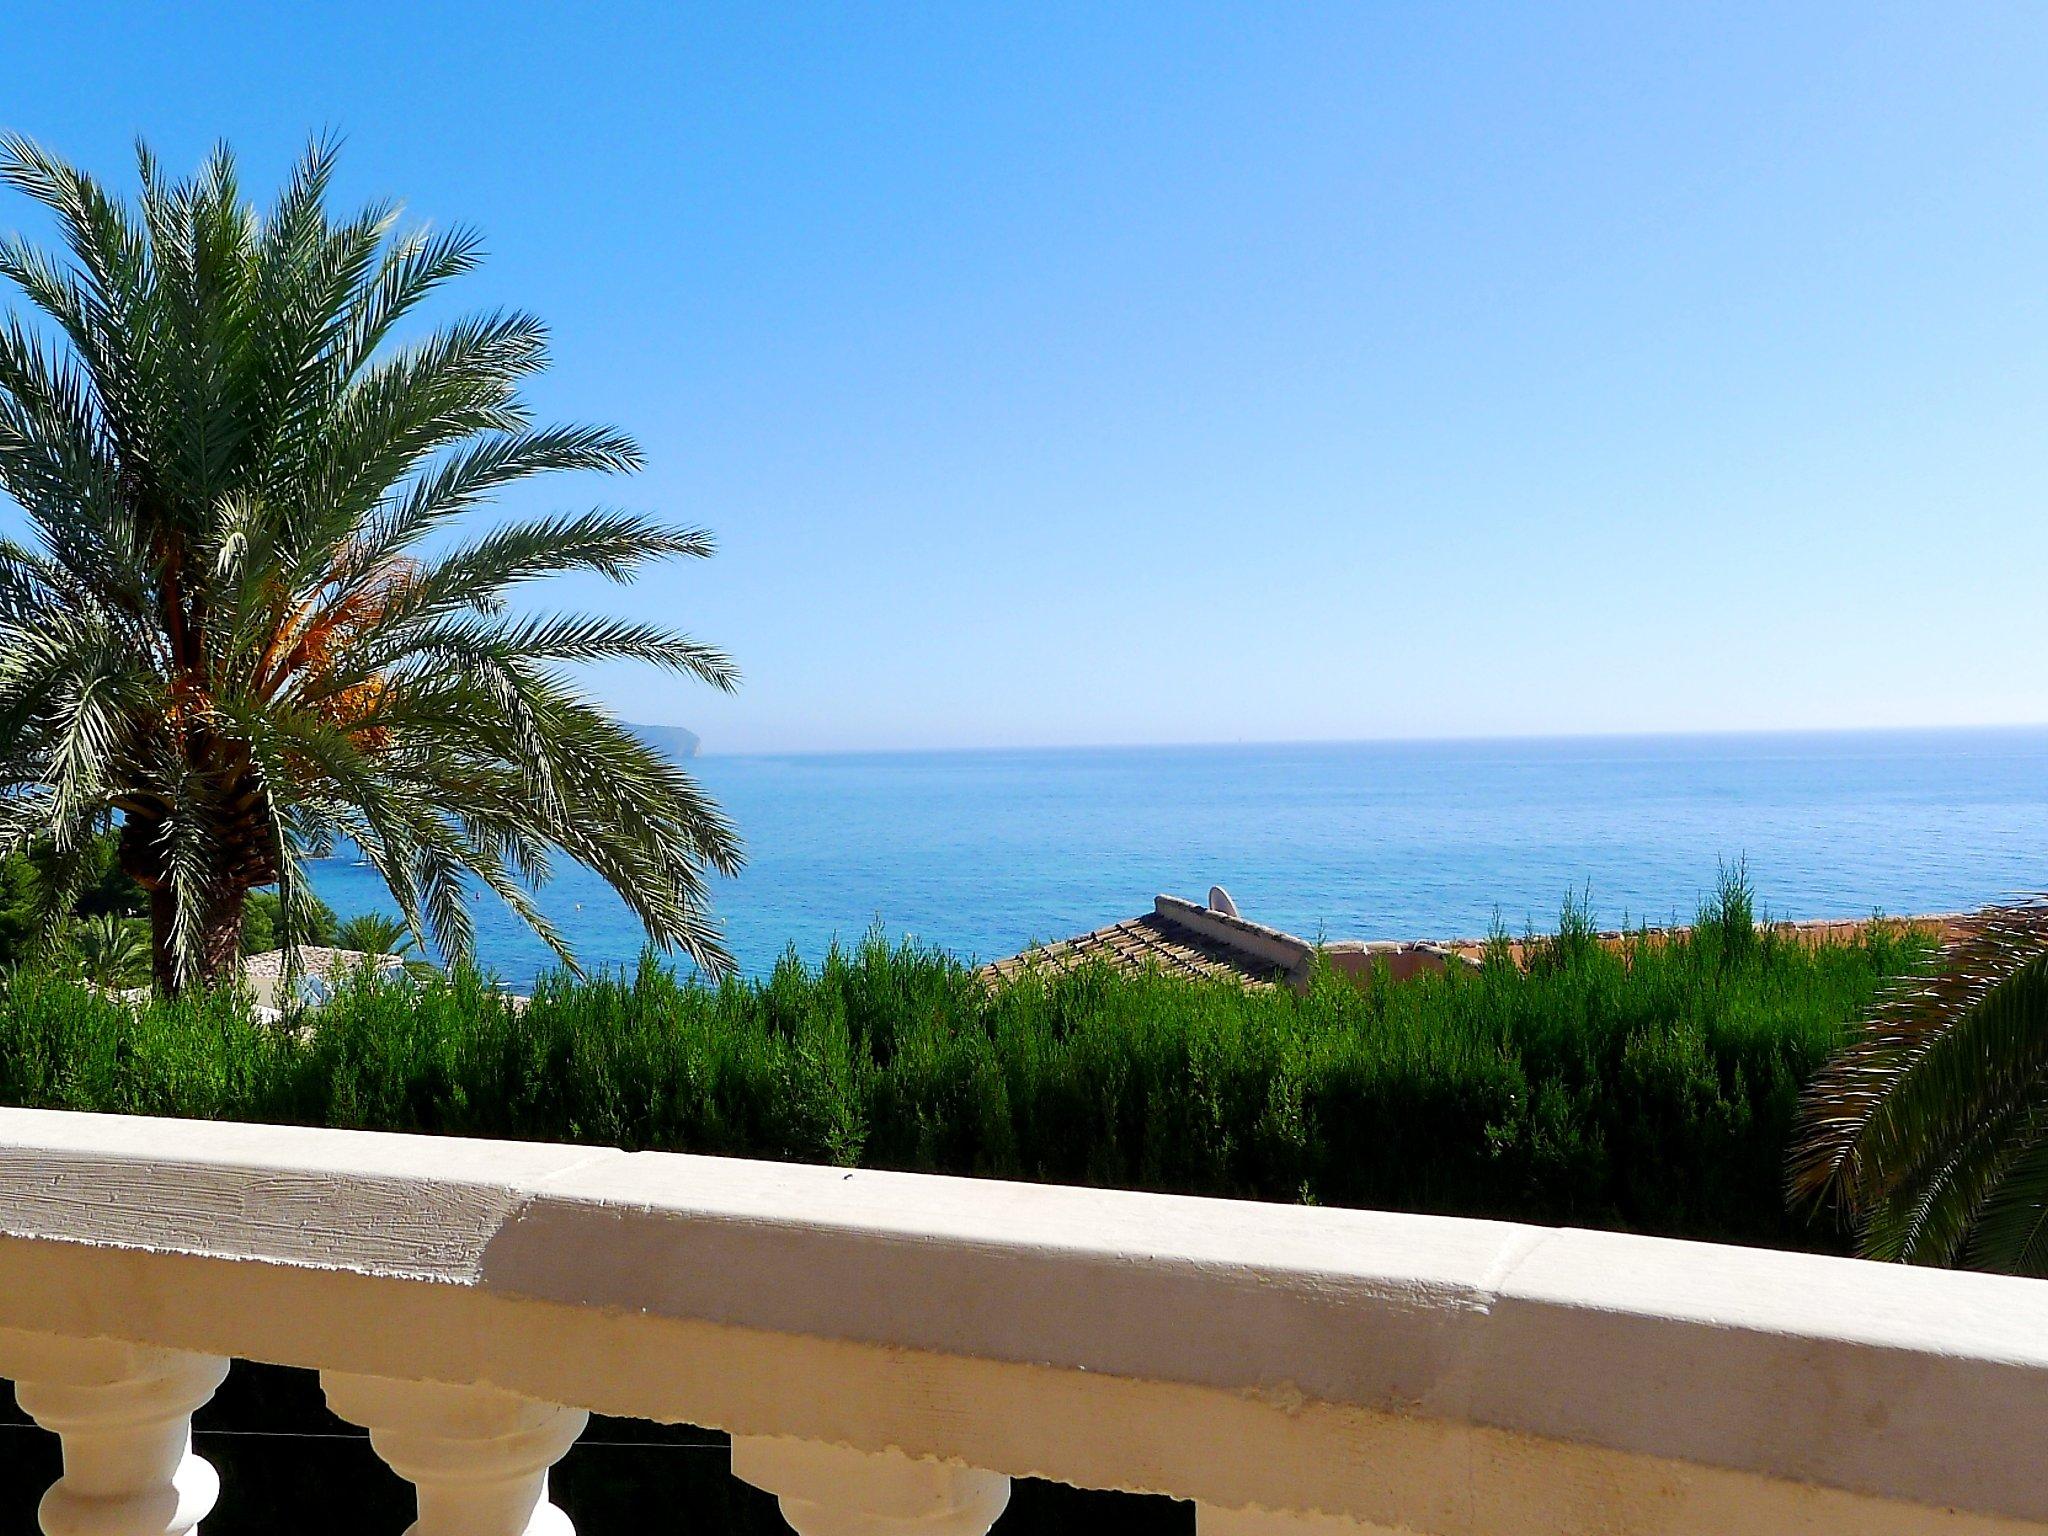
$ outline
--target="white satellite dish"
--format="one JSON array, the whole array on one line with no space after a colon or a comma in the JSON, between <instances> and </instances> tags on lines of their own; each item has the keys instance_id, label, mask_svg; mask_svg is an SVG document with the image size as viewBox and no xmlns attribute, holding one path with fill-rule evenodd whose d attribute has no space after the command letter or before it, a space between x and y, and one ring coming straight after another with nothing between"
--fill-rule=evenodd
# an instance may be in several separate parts
<instances>
[{"instance_id":1,"label":"white satellite dish","mask_svg":"<svg viewBox=\"0 0 2048 1536\"><path fill-rule=\"evenodd\" d=\"M1221 885L1211 885L1208 897L1208 909L1234 919L1240 916L1235 903L1227 891Z\"/></svg>"}]
</instances>

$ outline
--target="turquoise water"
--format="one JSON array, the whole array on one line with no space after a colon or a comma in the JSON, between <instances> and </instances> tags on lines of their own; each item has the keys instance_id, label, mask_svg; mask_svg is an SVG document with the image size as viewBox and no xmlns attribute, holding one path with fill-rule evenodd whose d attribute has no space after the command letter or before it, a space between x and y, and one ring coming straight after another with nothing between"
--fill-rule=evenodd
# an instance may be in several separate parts
<instances>
[{"instance_id":1,"label":"turquoise water","mask_svg":"<svg viewBox=\"0 0 2048 1536\"><path fill-rule=\"evenodd\" d=\"M2048 885L2048 730L2022 730L701 758L693 766L745 832L751 864L716 897L731 945L747 971L762 972L790 945L807 959L878 924L984 960L1141 912L1160 890L1201 898L1213 881L1227 885L1245 915L1314 938L1448 937L1483 933L1497 910L1512 928L1550 919L1566 892L1588 888L1602 925L1689 914L1720 861L1746 857L1761 899L1779 916L1810 917L1953 909ZM541 899L591 965L625 964L641 949L638 927L596 878L566 868ZM522 985L549 961L544 948L488 899L477 904L480 960ZM369 871L339 858L316 866L319 890L341 914L389 906Z\"/></svg>"}]
</instances>

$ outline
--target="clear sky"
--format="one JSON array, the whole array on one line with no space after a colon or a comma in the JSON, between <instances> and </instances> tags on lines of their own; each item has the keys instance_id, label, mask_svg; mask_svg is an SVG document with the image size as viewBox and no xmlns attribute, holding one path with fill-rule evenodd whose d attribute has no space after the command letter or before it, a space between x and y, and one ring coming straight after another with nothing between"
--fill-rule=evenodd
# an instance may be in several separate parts
<instances>
[{"instance_id":1,"label":"clear sky","mask_svg":"<svg viewBox=\"0 0 2048 1536\"><path fill-rule=\"evenodd\" d=\"M595 681L631 717L692 725L719 751L2048 721L2048 11L2028 5L1390 5L467 6L357 2L344 5L16 5L0 45L0 121L126 184L138 131L181 168L224 135L267 188L312 130L346 134L346 195L398 194L420 218L481 226L494 259L460 299L533 308L554 325L558 363L535 394L547 413L616 422L642 437L650 467L629 483L558 483L513 505L631 504L714 527L722 555L636 587L545 593L671 617L732 650L748 677L735 700L621 670ZM10 197L0 227L38 228Z\"/></svg>"}]
</instances>

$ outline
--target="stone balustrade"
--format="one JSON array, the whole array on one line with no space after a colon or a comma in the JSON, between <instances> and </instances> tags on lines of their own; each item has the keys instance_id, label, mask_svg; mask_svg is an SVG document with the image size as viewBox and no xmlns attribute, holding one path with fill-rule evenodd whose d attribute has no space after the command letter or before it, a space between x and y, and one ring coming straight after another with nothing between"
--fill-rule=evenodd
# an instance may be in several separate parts
<instances>
[{"instance_id":1,"label":"stone balustrade","mask_svg":"<svg viewBox=\"0 0 2048 1536\"><path fill-rule=\"evenodd\" d=\"M547 1480L592 1411L729 1430L733 1474L771 1492L802 1536L980 1536L1002 1514L1013 1476L1192 1499L1203 1536L1318 1536L1398 1530L1456 1536L2048 1532L2048 1292L2033 1282L1579 1231L569 1147L0 1110L0 1364L28 1415L62 1438L63 1473L40 1507L47 1536L176 1536L197 1529L219 1486L191 1445L190 1419L238 1358L319 1369L330 1403L419 1494L414 1536L571 1536Z\"/></svg>"}]
</instances>

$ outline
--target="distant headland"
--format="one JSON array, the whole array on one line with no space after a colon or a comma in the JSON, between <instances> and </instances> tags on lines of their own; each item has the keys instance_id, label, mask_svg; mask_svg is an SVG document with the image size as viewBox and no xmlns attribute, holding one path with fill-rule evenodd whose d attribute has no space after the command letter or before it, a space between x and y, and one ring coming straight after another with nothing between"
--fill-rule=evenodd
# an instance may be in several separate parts
<instances>
[{"instance_id":1,"label":"distant headland","mask_svg":"<svg viewBox=\"0 0 2048 1536\"><path fill-rule=\"evenodd\" d=\"M677 726L625 722L627 728L649 745L666 752L678 759L689 759L697 757L701 743L698 735L685 728Z\"/></svg>"}]
</instances>

